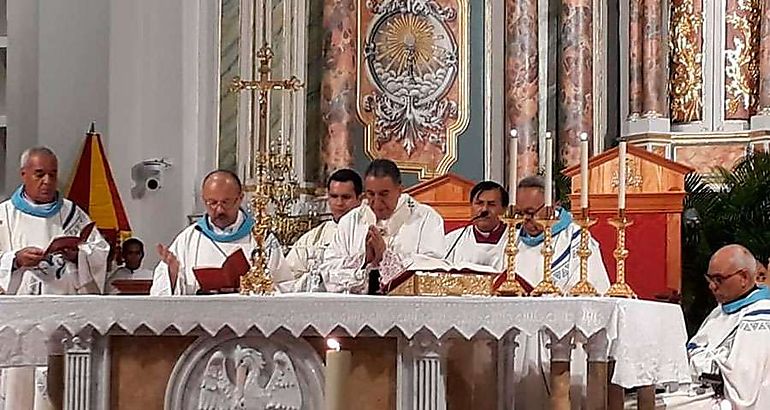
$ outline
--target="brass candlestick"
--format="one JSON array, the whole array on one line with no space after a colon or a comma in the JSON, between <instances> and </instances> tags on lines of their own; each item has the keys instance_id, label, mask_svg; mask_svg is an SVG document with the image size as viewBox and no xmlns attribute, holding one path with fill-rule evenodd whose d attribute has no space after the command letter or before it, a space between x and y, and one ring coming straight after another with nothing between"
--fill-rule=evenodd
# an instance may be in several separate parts
<instances>
[{"instance_id":1,"label":"brass candlestick","mask_svg":"<svg viewBox=\"0 0 770 410\"><path fill-rule=\"evenodd\" d=\"M257 154L257 178L256 185L249 188L254 190L250 202L256 225L252 228L252 235L256 244L252 256L252 265L248 272L240 278L240 293L244 295L273 295L273 282L267 271L267 250L265 244L267 235L269 231L270 221L267 209L270 199L265 189L264 172L267 156L263 154Z\"/></svg>"},{"instance_id":2,"label":"brass candlestick","mask_svg":"<svg viewBox=\"0 0 770 410\"><path fill-rule=\"evenodd\" d=\"M620 209L617 217L610 220L609 223L616 229L617 233L616 248L613 254L616 260L616 281L610 287L604 296L614 297L636 298L637 296L630 286L625 282L625 260L629 253L625 246L626 238L626 228L634 223L626 218L625 209Z\"/></svg>"},{"instance_id":3,"label":"brass candlestick","mask_svg":"<svg viewBox=\"0 0 770 410\"><path fill-rule=\"evenodd\" d=\"M580 218L573 221L581 227L580 238L580 246L578 252L580 259L580 280L569 291L569 296L599 296L595 288L588 280L588 259L591 254L589 246L589 228L598 222L596 219L590 219L588 208L582 208Z\"/></svg>"},{"instance_id":4,"label":"brass candlestick","mask_svg":"<svg viewBox=\"0 0 770 410\"><path fill-rule=\"evenodd\" d=\"M518 251L515 238L516 226L525 220L522 215L515 213L515 204L511 204L508 208L503 220L508 226L508 239L506 247L507 263L507 268L506 279L495 292L500 296L526 296L526 291L516 279L516 258Z\"/></svg>"},{"instance_id":5,"label":"brass candlestick","mask_svg":"<svg viewBox=\"0 0 770 410\"><path fill-rule=\"evenodd\" d=\"M530 294L532 296L557 295L561 295L562 291L554 284L552 276L552 259L554 252L553 245L552 228L558 221L554 216L553 207L546 207L546 218L536 220L537 223L543 226L544 239L541 251L543 258L543 280L534 288Z\"/></svg>"}]
</instances>

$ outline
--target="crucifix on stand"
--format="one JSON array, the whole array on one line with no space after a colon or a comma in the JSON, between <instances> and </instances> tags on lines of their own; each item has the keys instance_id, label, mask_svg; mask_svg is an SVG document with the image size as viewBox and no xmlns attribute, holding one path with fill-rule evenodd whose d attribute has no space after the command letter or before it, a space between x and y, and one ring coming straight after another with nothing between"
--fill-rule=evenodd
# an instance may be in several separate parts
<instances>
[{"instance_id":1,"label":"crucifix on stand","mask_svg":"<svg viewBox=\"0 0 770 410\"><path fill-rule=\"evenodd\" d=\"M250 105L249 113L250 121L250 145L249 152L252 162L248 170L246 189L252 193L250 204L256 222L251 232L256 244L252 257L251 269L241 279L240 290L242 294L268 295L273 293L273 282L267 272L266 238L269 231L270 221L267 208L271 198L271 186L265 175L271 158L268 144L268 114L271 91L298 91L304 84L295 76L285 79L271 79L271 62L274 55L268 42L267 17L267 1L263 1L262 13L263 21L262 34L263 46L257 51L257 0L252 1L251 80L244 80L239 77L234 78L229 90L233 92L249 91Z\"/></svg>"}]
</instances>

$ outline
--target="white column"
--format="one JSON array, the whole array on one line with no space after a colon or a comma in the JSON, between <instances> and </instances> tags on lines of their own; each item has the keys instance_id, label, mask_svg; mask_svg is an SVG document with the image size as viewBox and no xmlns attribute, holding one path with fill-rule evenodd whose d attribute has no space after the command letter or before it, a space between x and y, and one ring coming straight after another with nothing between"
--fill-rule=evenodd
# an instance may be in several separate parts
<instances>
[{"instance_id":1,"label":"white column","mask_svg":"<svg viewBox=\"0 0 770 410\"><path fill-rule=\"evenodd\" d=\"M442 342L427 331L422 330L410 340L399 339L397 378L397 401L399 410L446 410L446 372L447 366L446 353Z\"/></svg>"},{"instance_id":2,"label":"white column","mask_svg":"<svg viewBox=\"0 0 770 410\"><path fill-rule=\"evenodd\" d=\"M92 408L91 403L91 337L74 336L63 341L65 349L65 377L64 410L89 410Z\"/></svg>"}]
</instances>

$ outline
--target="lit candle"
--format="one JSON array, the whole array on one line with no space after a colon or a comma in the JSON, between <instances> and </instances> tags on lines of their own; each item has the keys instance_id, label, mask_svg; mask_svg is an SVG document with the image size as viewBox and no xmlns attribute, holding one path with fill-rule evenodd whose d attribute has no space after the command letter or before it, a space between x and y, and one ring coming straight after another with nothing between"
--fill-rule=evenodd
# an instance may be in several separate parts
<instances>
[{"instance_id":1,"label":"lit candle","mask_svg":"<svg viewBox=\"0 0 770 410\"><path fill-rule=\"evenodd\" d=\"M517 130L513 129L510 131L509 154L510 159L509 164L509 178L508 185L510 193L510 203L514 205L516 204L517 169L518 156L517 151L518 139Z\"/></svg>"},{"instance_id":2,"label":"lit candle","mask_svg":"<svg viewBox=\"0 0 770 410\"><path fill-rule=\"evenodd\" d=\"M588 137L587 133L584 132L580 134L581 148L581 160L580 164L581 186L581 192L580 203L581 209L588 209L588 191L589 187L588 180L589 179L588 172L588 166L589 150Z\"/></svg>"},{"instance_id":3,"label":"lit candle","mask_svg":"<svg viewBox=\"0 0 770 410\"><path fill-rule=\"evenodd\" d=\"M626 167L627 145L627 141L621 141L619 144L619 153L618 158L619 162L618 175L618 208L623 211L626 207Z\"/></svg>"},{"instance_id":4,"label":"lit candle","mask_svg":"<svg viewBox=\"0 0 770 410\"><path fill-rule=\"evenodd\" d=\"M348 402L346 395L347 391L347 380L350 372L352 359L351 352L340 350L341 346L336 339L327 339L327 345L329 349L326 353L325 384L325 401L327 410L346 410Z\"/></svg>"},{"instance_id":5,"label":"lit candle","mask_svg":"<svg viewBox=\"0 0 770 410\"><path fill-rule=\"evenodd\" d=\"M552 166L553 168L553 142L551 132L546 132L545 143L545 148L546 152L545 159L545 207L552 207L553 205Z\"/></svg>"}]
</instances>

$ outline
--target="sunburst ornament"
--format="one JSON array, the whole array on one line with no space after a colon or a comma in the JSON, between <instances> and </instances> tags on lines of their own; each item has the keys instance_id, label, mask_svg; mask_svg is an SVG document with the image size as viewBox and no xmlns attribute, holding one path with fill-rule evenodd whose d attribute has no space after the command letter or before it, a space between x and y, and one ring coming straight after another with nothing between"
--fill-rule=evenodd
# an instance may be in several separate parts
<instances>
[{"instance_id":1,"label":"sunburst ornament","mask_svg":"<svg viewBox=\"0 0 770 410\"><path fill-rule=\"evenodd\" d=\"M390 61L387 69L394 68L400 72L412 69L419 70L417 74L421 76L422 72L421 66L428 65L434 58L434 28L426 19L413 15L400 15L385 23L384 33L376 41L377 47L382 50L382 57Z\"/></svg>"}]
</instances>

